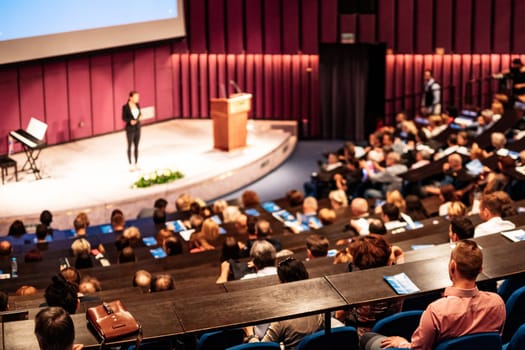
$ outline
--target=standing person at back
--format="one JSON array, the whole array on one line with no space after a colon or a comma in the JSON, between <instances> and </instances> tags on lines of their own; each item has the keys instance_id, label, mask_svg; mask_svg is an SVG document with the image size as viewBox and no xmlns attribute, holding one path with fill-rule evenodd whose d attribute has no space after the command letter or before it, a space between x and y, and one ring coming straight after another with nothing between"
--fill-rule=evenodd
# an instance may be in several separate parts
<instances>
[{"instance_id":1,"label":"standing person at back","mask_svg":"<svg viewBox=\"0 0 525 350\"><path fill-rule=\"evenodd\" d=\"M441 87L434 79L432 70L426 69L424 72L424 87L422 99L421 104L421 111L424 116L437 115L441 115Z\"/></svg>"},{"instance_id":2,"label":"standing person at back","mask_svg":"<svg viewBox=\"0 0 525 350\"><path fill-rule=\"evenodd\" d=\"M138 170L138 150L141 133L140 123L141 113L139 102L140 97L138 91L131 91L129 94L127 103L122 106L122 120L127 123L125 127L127 140L127 154L130 171ZM134 150L134 165L132 163L131 149L133 144Z\"/></svg>"},{"instance_id":3,"label":"standing person at back","mask_svg":"<svg viewBox=\"0 0 525 350\"><path fill-rule=\"evenodd\" d=\"M370 350L395 347L400 348L423 349L432 349L440 342L446 339L455 338L469 334L488 332L495 332L502 333L506 315L504 302L498 294L478 290L475 279L482 270L483 257L482 252L475 242L470 240L458 241L451 255L448 270L453 285L445 289L444 296L430 304L422 314L419 325L413 334L410 341L398 336L386 337L373 333L366 333L361 339L361 348Z\"/></svg>"}]
</instances>

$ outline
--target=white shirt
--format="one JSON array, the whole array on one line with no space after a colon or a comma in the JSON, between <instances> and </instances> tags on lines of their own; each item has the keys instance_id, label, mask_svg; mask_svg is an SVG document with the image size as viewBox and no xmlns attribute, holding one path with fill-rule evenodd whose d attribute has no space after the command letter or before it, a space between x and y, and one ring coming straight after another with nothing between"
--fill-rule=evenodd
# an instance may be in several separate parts
<instances>
[{"instance_id":1,"label":"white shirt","mask_svg":"<svg viewBox=\"0 0 525 350\"><path fill-rule=\"evenodd\" d=\"M274 266L269 266L257 271L256 273L252 273L244 275L241 279L241 280L250 279L266 276L277 275L277 268Z\"/></svg>"},{"instance_id":2,"label":"white shirt","mask_svg":"<svg viewBox=\"0 0 525 350\"><path fill-rule=\"evenodd\" d=\"M510 230L515 228L515 224L509 221L504 220L500 217L493 217L487 221L480 224L475 227L474 239L475 238L495 233L502 232L500 231Z\"/></svg>"}]
</instances>

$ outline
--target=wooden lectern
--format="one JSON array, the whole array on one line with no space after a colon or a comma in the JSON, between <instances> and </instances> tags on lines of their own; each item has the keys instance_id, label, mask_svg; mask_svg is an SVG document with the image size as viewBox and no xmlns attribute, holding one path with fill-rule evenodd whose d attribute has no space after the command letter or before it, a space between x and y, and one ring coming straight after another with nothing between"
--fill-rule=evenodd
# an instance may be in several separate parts
<instances>
[{"instance_id":1,"label":"wooden lectern","mask_svg":"<svg viewBox=\"0 0 525 350\"><path fill-rule=\"evenodd\" d=\"M210 99L210 109L213 122L214 148L229 151L236 148L246 147L248 113L250 112L252 95L248 93L233 94L230 98L214 98Z\"/></svg>"}]
</instances>

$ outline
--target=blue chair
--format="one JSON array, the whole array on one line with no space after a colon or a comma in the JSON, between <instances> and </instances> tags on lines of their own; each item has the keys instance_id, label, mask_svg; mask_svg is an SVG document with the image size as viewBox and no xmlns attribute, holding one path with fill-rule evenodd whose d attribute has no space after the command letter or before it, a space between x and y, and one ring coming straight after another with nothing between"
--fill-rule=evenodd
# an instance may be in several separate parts
<instances>
[{"instance_id":1,"label":"blue chair","mask_svg":"<svg viewBox=\"0 0 525 350\"><path fill-rule=\"evenodd\" d=\"M196 350L223 350L230 347L243 343L245 332L241 329L227 329L227 330L204 333L198 340L196 346Z\"/></svg>"},{"instance_id":2,"label":"blue chair","mask_svg":"<svg viewBox=\"0 0 525 350\"><path fill-rule=\"evenodd\" d=\"M506 303L506 319L502 337L503 344L509 342L511 338L520 326L525 323L525 287L521 287L512 293Z\"/></svg>"},{"instance_id":3,"label":"blue chair","mask_svg":"<svg viewBox=\"0 0 525 350\"><path fill-rule=\"evenodd\" d=\"M503 346L503 350L518 350L525 349L525 324L523 324L523 325L519 327L517 331L512 337L509 343L504 344Z\"/></svg>"},{"instance_id":4,"label":"blue chair","mask_svg":"<svg viewBox=\"0 0 525 350\"><path fill-rule=\"evenodd\" d=\"M227 350L279 350L281 349L279 343L271 342L256 342L254 343L247 343L231 347L226 349Z\"/></svg>"},{"instance_id":5,"label":"blue chair","mask_svg":"<svg viewBox=\"0 0 525 350\"><path fill-rule=\"evenodd\" d=\"M334 350L338 349L353 350L358 350L359 346L357 332L354 327L340 327L331 329L331 333L328 336L323 329L307 336L300 342L296 348L296 350L306 350L329 349Z\"/></svg>"},{"instance_id":6,"label":"blue chair","mask_svg":"<svg viewBox=\"0 0 525 350\"><path fill-rule=\"evenodd\" d=\"M400 312L390 316L384 318L380 320L373 326L372 331L379 334L387 336L400 336L406 339L410 339L413 333L419 325L420 319L423 312L422 310L415 310L411 311L406 311Z\"/></svg>"},{"instance_id":7,"label":"blue chair","mask_svg":"<svg viewBox=\"0 0 525 350\"><path fill-rule=\"evenodd\" d=\"M518 275L512 276L505 279L498 289L497 292L506 303L511 294L519 288L525 286L525 273L523 273Z\"/></svg>"},{"instance_id":8,"label":"blue chair","mask_svg":"<svg viewBox=\"0 0 525 350\"><path fill-rule=\"evenodd\" d=\"M476 350L480 349L487 350L500 350L502 347L501 337L499 333L491 332L483 333L471 334L451 339L445 340L439 343L435 348L435 350Z\"/></svg>"}]
</instances>

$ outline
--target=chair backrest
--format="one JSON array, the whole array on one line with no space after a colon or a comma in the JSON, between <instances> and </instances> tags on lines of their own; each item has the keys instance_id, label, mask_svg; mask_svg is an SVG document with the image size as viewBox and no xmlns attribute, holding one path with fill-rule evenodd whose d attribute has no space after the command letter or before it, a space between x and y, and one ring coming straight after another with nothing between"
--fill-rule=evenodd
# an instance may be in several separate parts
<instances>
[{"instance_id":1,"label":"chair backrest","mask_svg":"<svg viewBox=\"0 0 525 350\"><path fill-rule=\"evenodd\" d=\"M227 350L281 350L280 345L279 343L269 342L256 342L254 343L247 343L231 347L226 349Z\"/></svg>"},{"instance_id":2,"label":"chair backrest","mask_svg":"<svg viewBox=\"0 0 525 350\"><path fill-rule=\"evenodd\" d=\"M197 342L196 350L222 350L242 343L244 338L244 331L241 329L229 329L227 330L210 332L202 335Z\"/></svg>"},{"instance_id":3,"label":"chair backrest","mask_svg":"<svg viewBox=\"0 0 525 350\"><path fill-rule=\"evenodd\" d=\"M521 325L513 336L508 344L504 344L506 345L505 350L518 350L525 349L525 324Z\"/></svg>"},{"instance_id":4,"label":"chair backrest","mask_svg":"<svg viewBox=\"0 0 525 350\"><path fill-rule=\"evenodd\" d=\"M8 311L0 312L0 322L4 322L2 323L8 322L19 321L28 319L28 313L30 313L26 310L17 310L13 311Z\"/></svg>"},{"instance_id":5,"label":"chair backrest","mask_svg":"<svg viewBox=\"0 0 525 350\"><path fill-rule=\"evenodd\" d=\"M509 342L512 336L517 330L521 325L525 323L525 287L521 287L512 293L506 303L506 319L502 339L503 343Z\"/></svg>"},{"instance_id":6,"label":"chair backrest","mask_svg":"<svg viewBox=\"0 0 525 350\"><path fill-rule=\"evenodd\" d=\"M357 332L354 327L339 327L331 329L330 335L326 334L325 330L321 330L307 336L300 342L296 348L296 350L305 350L328 349L337 350L335 349L356 350L359 348Z\"/></svg>"},{"instance_id":7,"label":"chair backrest","mask_svg":"<svg viewBox=\"0 0 525 350\"><path fill-rule=\"evenodd\" d=\"M419 325L420 319L423 312L422 310L414 310L410 311L406 311L400 312L382 319L377 322L372 329L372 332L387 336L400 336L406 339L410 339L413 333Z\"/></svg>"},{"instance_id":8,"label":"chair backrest","mask_svg":"<svg viewBox=\"0 0 525 350\"><path fill-rule=\"evenodd\" d=\"M525 286L525 273L523 273L518 275L509 277L503 281L503 282L497 291L501 298L502 298L506 303L509 298L511 294L519 288Z\"/></svg>"},{"instance_id":9,"label":"chair backrest","mask_svg":"<svg viewBox=\"0 0 525 350\"><path fill-rule=\"evenodd\" d=\"M483 333L471 334L452 339L445 340L439 343L435 348L435 350L476 350L480 349L487 350L500 350L502 347L501 337L498 333L492 332L487 333Z\"/></svg>"}]
</instances>

